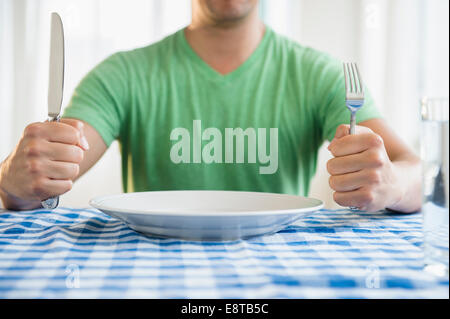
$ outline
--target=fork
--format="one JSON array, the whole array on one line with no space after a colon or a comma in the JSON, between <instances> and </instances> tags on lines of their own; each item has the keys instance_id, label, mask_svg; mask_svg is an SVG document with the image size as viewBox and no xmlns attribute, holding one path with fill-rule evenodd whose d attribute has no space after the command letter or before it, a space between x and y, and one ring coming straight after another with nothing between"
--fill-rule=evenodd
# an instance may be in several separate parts
<instances>
[{"instance_id":1,"label":"fork","mask_svg":"<svg viewBox=\"0 0 450 319\"><path fill-rule=\"evenodd\" d=\"M356 63L343 63L346 93L346 107L350 110L351 114L350 125L350 135L355 135L356 117L356 112L363 106L364 102L364 89L359 71ZM359 208L351 206L349 210L359 210Z\"/></svg>"},{"instance_id":2,"label":"fork","mask_svg":"<svg viewBox=\"0 0 450 319\"><path fill-rule=\"evenodd\" d=\"M350 125L350 133L351 135L355 134L356 118L356 112L363 106L364 102L364 89L361 77L356 63L343 63L346 93L346 107L350 110L351 114Z\"/></svg>"}]
</instances>

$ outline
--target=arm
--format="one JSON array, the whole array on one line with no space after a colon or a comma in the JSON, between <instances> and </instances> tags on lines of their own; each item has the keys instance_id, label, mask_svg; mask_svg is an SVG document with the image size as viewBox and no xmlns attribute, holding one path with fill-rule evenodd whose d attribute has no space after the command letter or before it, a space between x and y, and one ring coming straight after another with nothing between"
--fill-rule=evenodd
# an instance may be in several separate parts
<instances>
[{"instance_id":1,"label":"arm","mask_svg":"<svg viewBox=\"0 0 450 319\"><path fill-rule=\"evenodd\" d=\"M398 179L398 186L401 191L401 196L399 201L395 204L385 207L396 211L411 212L416 211L420 209L422 200L421 183L421 160L395 133L387 124L384 120L377 119L361 122L360 125L367 127L382 138L387 153Z\"/></svg>"},{"instance_id":2,"label":"arm","mask_svg":"<svg viewBox=\"0 0 450 319\"><path fill-rule=\"evenodd\" d=\"M90 146L90 148L85 152L83 161L80 164L80 169L79 173L74 180L75 181L85 173L93 166L97 163L106 151L107 150L107 146L102 138L96 130L92 126L85 122L83 122L84 126L84 134Z\"/></svg>"},{"instance_id":3,"label":"arm","mask_svg":"<svg viewBox=\"0 0 450 319\"><path fill-rule=\"evenodd\" d=\"M97 131L88 124L74 119L62 119L60 123L48 122L30 124L25 130L23 136L13 152L0 165L0 197L6 209L19 210L33 209L41 207L41 200L64 193L70 190L74 181L82 175L99 160L107 148ZM83 135L87 141L83 141Z\"/></svg>"},{"instance_id":4,"label":"arm","mask_svg":"<svg viewBox=\"0 0 450 319\"><path fill-rule=\"evenodd\" d=\"M330 187L335 190L334 198L337 203L343 206L355 206L368 211L375 211L386 208L402 212L413 212L419 210L421 206L421 169L420 160L381 119L372 119L361 123L357 128L356 135L348 135L349 125L342 125L337 128L335 137L329 145L329 149L334 157L327 164L327 168L330 174Z\"/></svg>"}]
</instances>

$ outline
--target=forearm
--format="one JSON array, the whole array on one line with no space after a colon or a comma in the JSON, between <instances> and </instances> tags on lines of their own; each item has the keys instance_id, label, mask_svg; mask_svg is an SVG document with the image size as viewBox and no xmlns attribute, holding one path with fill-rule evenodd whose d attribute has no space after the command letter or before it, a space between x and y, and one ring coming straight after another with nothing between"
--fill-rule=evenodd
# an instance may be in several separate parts
<instances>
[{"instance_id":1,"label":"forearm","mask_svg":"<svg viewBox=\"0 0 450 319\"><path fill-rule=\"evenodd\" d=\"M408 213L409 212L414 212L420 210L422 202L421 177L421 163L419 158L412 154L408 154L402 158L398 158L392 161L397 177L397 186L402 195L396 203L386 208L391 210Z\"/></svg>"}]
</instances>

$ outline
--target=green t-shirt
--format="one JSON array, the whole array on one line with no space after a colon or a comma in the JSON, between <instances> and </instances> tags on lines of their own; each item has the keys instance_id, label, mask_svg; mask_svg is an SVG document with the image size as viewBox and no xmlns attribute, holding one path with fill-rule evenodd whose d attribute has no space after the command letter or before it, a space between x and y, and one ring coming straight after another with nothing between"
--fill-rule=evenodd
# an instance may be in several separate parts
<instances>
[{"instance_id":1,"label":"green t-shirt","mask_svg":"<svg viewBox=\"0 0 450 319\"><path fill-rule=\"evenodd\" d=\"M349 112L345 105L345 94L342 64L328 55L298 44L276 33L267 27L262 41L249 58L233 72L222 75L211 68L192 50L181 30L152 45L130 51L116 53L98 65L81 81L64 113L64 117L78 118L88 123L96 129L108 146L117 138L122 154L122 176L124 192L156 190L234 190L269 192L307 195L310 181L316 171L317 151L325 139L332 140L338 125L349 122ZM366 89L366 103L356 116L359 122L380 116Z\"/></svg>"}]
</instances>

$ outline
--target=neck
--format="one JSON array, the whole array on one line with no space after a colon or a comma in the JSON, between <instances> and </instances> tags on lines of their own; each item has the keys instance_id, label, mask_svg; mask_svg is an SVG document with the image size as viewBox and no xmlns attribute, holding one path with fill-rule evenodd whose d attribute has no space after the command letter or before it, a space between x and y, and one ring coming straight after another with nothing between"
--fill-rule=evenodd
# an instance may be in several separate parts
<instances>
[{"instance_id":1,"label":"neck","mask_svg":"<svg viewBox=\"0 0 450 319\"><path fill-rule=\"evenodd\" d=\"M204 61L211 67L218 72L222 74L230 73L247 60L260 43L265 31L265 26L259 18L257 8L247 16L241 20L227 23L217 23L201 16L193 14L193 18L191 23L185 30L185 35L188 42L192 48L200 57Z\"/></svg>"}]
</instances>

